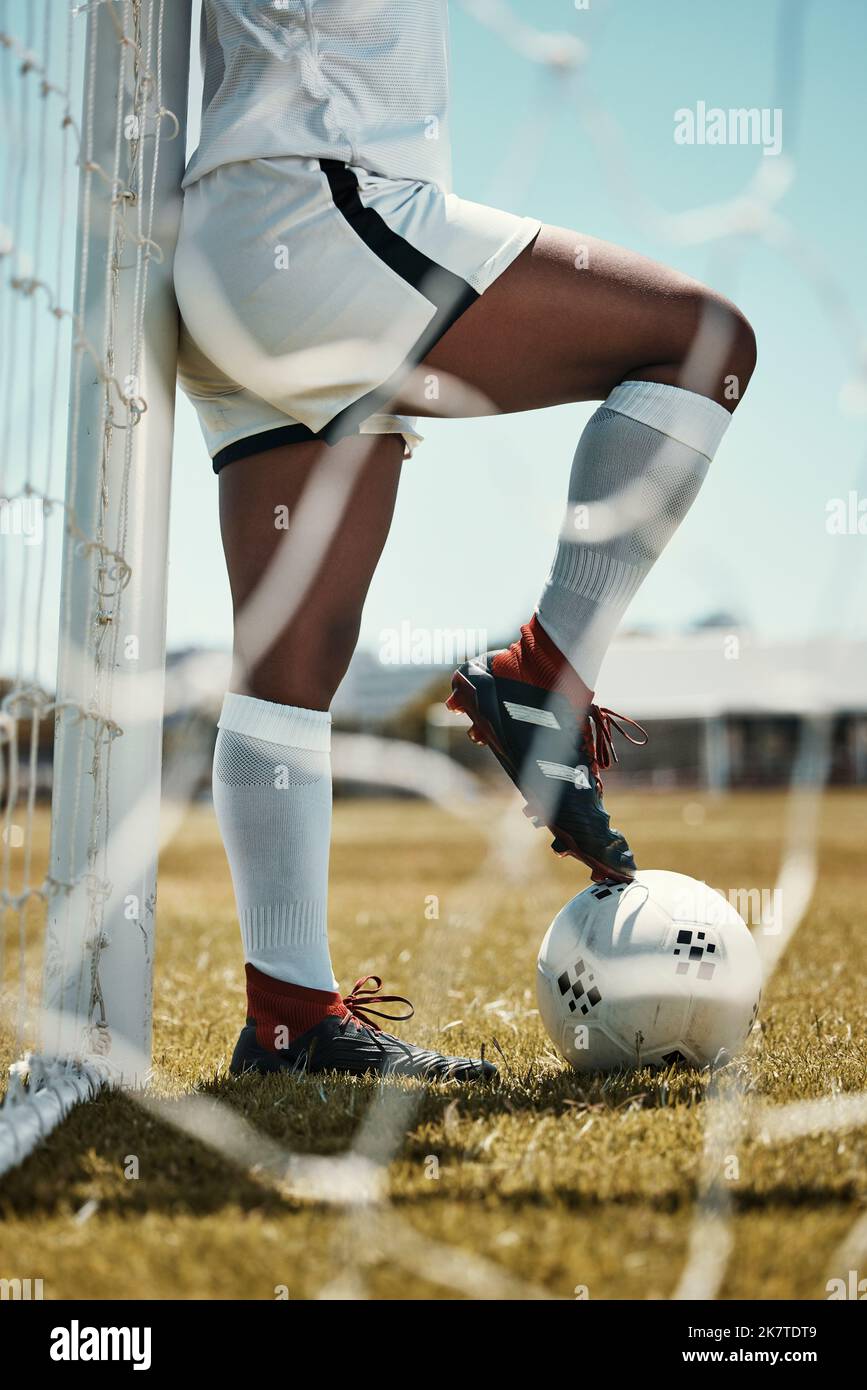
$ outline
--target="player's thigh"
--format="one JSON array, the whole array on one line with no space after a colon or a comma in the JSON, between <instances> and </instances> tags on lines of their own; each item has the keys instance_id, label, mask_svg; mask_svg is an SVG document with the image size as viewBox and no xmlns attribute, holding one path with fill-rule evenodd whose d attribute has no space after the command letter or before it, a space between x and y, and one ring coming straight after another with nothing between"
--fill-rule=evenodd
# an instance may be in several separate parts
<instances>
[{"instance_id":1,"label":"player's thigh","mask_svg":"<svg viewBox=\"0 0 867 1390\"><path fill-rule=\"evenodd\" d=\"M449 377L473 387L498 411L519 411L574 401L601 399L624 377L648 374L720 396L725 369L732 361L733 339L743 336L742 318L736 308L690 277L625 248L548 225L448 331L424 360L424 374L442 373L438 398L427 408L423 400L407 398L405 406L420 414L466 414L466 395L450 385ZM689 368L688 382L681 369L702 330L705 360Z\"/></svg>"},{"instance_id":2,"label":"player's thigh","mask_svg":"<svg viewBox=\"0 0 867 1390\"><path fill-rule=\"evenodd\" d=\"M222 539L236 614L257 595L269 594L276 624L303 608L313 622L360 609L391 524L404 452L403 436L392 434L354 436L329 447L319 442L297 443L270 449L228 465L220 474L220 519Z\"/></svg>"}]
</instances>

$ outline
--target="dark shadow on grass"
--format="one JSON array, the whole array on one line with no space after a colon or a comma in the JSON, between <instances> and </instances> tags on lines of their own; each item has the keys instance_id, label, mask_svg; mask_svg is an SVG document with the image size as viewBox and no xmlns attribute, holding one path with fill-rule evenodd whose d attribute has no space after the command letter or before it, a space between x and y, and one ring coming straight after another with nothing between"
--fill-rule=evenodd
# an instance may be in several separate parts
<instances>
[{"instance_id":1,"label":"dark shadow on grass","mask_svg":"<svg viewBox=\"0 0 867 1390\"><path fill-rule=\"evenodd\" d=\"M396 1089L417 1097L418 1113L425 1120L435 1119L438 1114L457 1102L462 1114L475 1118L504 1113L560 1114L580 1110L616 1111L632 1105L647 1108L694 1106L704 1101L711 1084L711 1073L675 1067L655 1071L645 1068L583 1077L568 1067L555 1072L541 1065L518 1071L503 1066L499 1080L489 1084L431 1083L387 1077L351 1078L330 1072L298 1077L282 1074L271 1077L218 1078L202 1087L200 1092L243 1108L249 1119L261 1108L266 1113L284 1097L286 1113L292 1113L292 1101L303 1109L312 1096L333 1107L338 1115L348 1109L354 1115L382 1091ZM312 1143L321 1138L324 1119L318 1108L316 1131L305 1134Z\"/></svg>"},{"instance_id":2,"label":"dark shadow on grass","mask_svg":"<svg viewBox=\"0 0 867 1390\"><path fill-rule=\"evenodd\" d=\"M84 1106L77 1107L27 1160L0 1180L0 1214L17 1217L65 1212L72 1217L90 1200L97 1200L101 1212L133 1216L148 1211L206 1213L228 1205L259 1211L286 1211L294 1200L271 1186L266 1172L260 1181L251 1175L248 1167L171 1123L173 1100L164 1101L165 1113L157 1116L128 1094L106 1092ZM459 1105L462 1113L478 1118L529 1106L531 1098L491 1086L478 1090L451 1084L426 1089L411 1082L331 1076L277 1077L221 1077L196 1091L197 1098L226 1107L227 1118L244 1120L255 1132L251 1161L260 1161L267 1171L276 1152L275 1172L279 1169L280 1152L317 1156L338 1156L350 1150L364 1115L394 1088L410 1095L409 1131L400 1146L400 1154L412 1149L412 1131L417 1125L440 1122L449 1106ZM572 1102L564 1093L562 1109Z\"/></svg>"},{"instance_id":3,"label":"dark shadow on grass","mask_svg":"<svg viewBox=\"0 0 867 1390\"><path fill-rule=\"evenodd\" d=\"M598 1212L608 1209L613 1215L619 1209L641 1209L660 1214L694 1214L697 1194L693 1189L652 1193L616 1193L605 1195L577 1191L572 1187L556 1183L540 1191L538 1183L524 1190L505 1192L491 1184L497 1208L518 1211L535 1208L542 1209L562 1206L572 1211ZM735 1215L759 1212L765 1214L778 1210L781 1215L800 1209L811 1210L839 1207L843 1213L851 1213L851 1204L858 1196L859 1189L855 1183L847 1183L842 1190L829 1190L809 1185L802 1187L775 1186L766 1192L736 1192L732 1194L732 1210ZM480 1202L478 1194L448 1192L448 1183L431 1182L414 1194L396 1194L391 1198L394 1209L428 1207L434 1202L471 1204Z\"/></svg>"},{"instance_id":4,"label":"dark shadow on grass","mask_svg":"<svg viewBox=\"0 0 867 1390\"><path fill-rule=\"evenodd\" d=\"M247 1168L147 1110L128 1095L109 1093L74 1111L32 1156L0 1182L0 1213L7 1217L66 1214L72 1219L90 1199L99 1204L91 1220L107 1215L132 1218L148 1213L207 1216L230 1208L283 1217L300 1208L334 1211L324 1203L302 1202L273 1186L266 1170L258 1180ZM263 1168L267 1169L269 1139L274 1152L336 1156L348 1151L362 1116L389 1083L323 1077L297 1078L220 1078L200 1093L247 1120L262 1137ZM517 1190L502 1192L503 1166L480 1153L477 1161L490 1169L490 1196L505 1208L563 1206L574 1211L644 1207L650 1211L675 1213L692 1209L696 1194L691 1183L657 1193L587 1193L551 1174L552 1181L541 1192L537 1177ZM730 1191L735 1211L816 1209L851 1203L858 1196L854 1182L836 1188L781 1183L761 1191ZM443 1118L444 1108L458 1104L461 1115L479 1118L513 1105L505 1087L484 1092L453 1086L427 1090L411 1118L415 1130ZM450 1183L429 1182L411 1194L393 1196L396 1208L483 1200L485 1193L450 1190ZM575 1103L576 1076L550 1078L555 1093L548 1095L548 1114ZM438 1135L434 1148L440 1164L475 1162L475 1152ZM397 1158L420 1165L431 1151L430 1142L416 1132L406 1135ZM139 1177L124 1176L133 1158L137 1161ZM627 1103L631 1093L623 1077Z\"/></svg>"},{"instance_id":5,"label":"dark shadow on grass","mask_svg":"<svg viewBox=\"0 0 867 1390\"><path fill-rule=\"evenodd\" d=\"M231 1204L247 1210L286 1211L286 1199L210 1148L148 1112L127 1094L107 1093L84 1106L78 1106L24 1163L0 1179L0 1212L4 1218L68 1212L71 1218L91 1199L98 1201L100 1213L135 1216L154 1211L204 1213ZM139 1177L125 1177L133 1159L137 1160Z\"/></svg>"},{"instance_id":6,"label":"dark shadow on grass","mask_svg":"<svg viewBox=\"0 0 867 1390\"><path fill-rule=\"evenodd\" d=\"M164 1101L165 1111L157 1116L131 1096L107 1092L72 1114L25 1163L0 1180L0 1213L74 1212L93 1198L101 1211L133 1215L148 1211L207 1213L231 1205L249 1210L283 1212L297 1205L296 1199L276 1189L270 1175L282 1173L283 1155L341 1156L350 1150L368 1110L396 1090L406 1096L405 1132L395 1157L416 1160L420 1142L415 1137L420 1129L441 1124L447 1129L450 1118L474 1122L525 1112L543 1115L609 1114L629 1108L690 1107L705 1098L708 1074L670 1069L666 1073L624 1072L604 1077L581 1077L569 1068L554 1072L540 1064L518 1074L505 1067L500 1082L491 1085L423 1084L398 1078L352 1078L330 1074L296 1077L289 1075L232 1077L224 1074L196 1090L197 1099L226 1108L227 1118L243 1120L255 1131L247 1161L236 1159L170 1123L174 1100ZM463 1161L468 1156L462 1147L449 1145L447 1135L437 1136L436 1151L441 1160ZM366 1147L369 1158L376 1158L379 1138L374 1115ZM261 1181L250 1173L251 1162L262 1165ZM136 1162L138 1177L124 1176Z\"/></svg>"}]
</instances>

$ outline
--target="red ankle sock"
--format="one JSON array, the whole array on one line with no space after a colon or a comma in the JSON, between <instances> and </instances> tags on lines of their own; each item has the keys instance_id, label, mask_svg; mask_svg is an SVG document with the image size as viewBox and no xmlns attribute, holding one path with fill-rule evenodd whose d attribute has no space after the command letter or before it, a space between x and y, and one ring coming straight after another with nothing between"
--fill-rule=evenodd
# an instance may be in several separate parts
<instances>
[{"instance_id":1,"label":"red ankle sock","mask_svg":"<svg viewBox=\"0 0 867 1390\"><path fill-rule=\"evenodd\" d=\"M521 627L521 636L510 647L493 658L492 669L495 675L530 684L548 690L555 690L566 695L576 707L585 709L593 701L593 693L584 683L538 621L534 614L529 623Z\"/></svg>"},{"instance_id":2,"label":"red ankle sock","mask_svg":"<svg viewBox=\"0 0 867 1390\"><path fill-rule=\"evenodd\" d=\"M338 992L324 991L299 986L270 977L248 963L245 966L247 984L248 1016L255 1020L257 1043L266 1051L277 1052L279 1043L284 1046L330 1015L343 1018L347 1011Z\"/></svg>"}]
</instances>

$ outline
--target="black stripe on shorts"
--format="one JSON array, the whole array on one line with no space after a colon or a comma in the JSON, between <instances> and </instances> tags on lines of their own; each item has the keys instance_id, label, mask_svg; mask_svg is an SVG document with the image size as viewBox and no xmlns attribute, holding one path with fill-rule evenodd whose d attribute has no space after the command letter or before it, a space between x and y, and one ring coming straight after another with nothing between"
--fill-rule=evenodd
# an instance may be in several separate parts
<instances>
[{"instance_id":1,"label":"black stripe on shorts","mask_svg":"<svg viewBox=\"0 0 867 1390\"><path fill-rule=\"evenodd\" d=\"M318 440L330 445L358 433L362 421L385 406L395 395L408 369L417 365L455 322L479 297L478 292L459 276L429 258L391 228L379 213L363 205L356 176L350 167L337 160L320 159L320 166L327 179L335 206L353 230L375 255L434 305L436 312L407 355L403 365L392 377L339 412L318 432L302 424L279 426L245 438L223 448L213 458L213 468L217 473L227 464L269 448L291 443Z\"/></svg>"}]
</instances>

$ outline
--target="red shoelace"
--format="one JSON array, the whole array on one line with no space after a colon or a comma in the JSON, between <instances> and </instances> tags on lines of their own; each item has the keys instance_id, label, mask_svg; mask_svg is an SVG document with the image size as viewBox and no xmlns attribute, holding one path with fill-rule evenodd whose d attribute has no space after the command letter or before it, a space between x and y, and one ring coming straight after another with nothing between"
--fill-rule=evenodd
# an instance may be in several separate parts
<instances>
[{"instance_id":1,"label":"red shoelace","mask_svg":"<svg viewBox=\"0 0 867 1390\"><path fill-rule=\"evenodd\" d=\"M410 1001L403 996L383 994L379 992L382 986L382 979L375 975L368 975L357 980L349 994L342 998L343 1004L354 1021L361 1026L369 1027L376 1031L382 1031L369 1015L393 1021L405 1021L414 1015L414 1008ZM370 1004L399 1003L407 1005L409 1012L402 1015L391 1014L380 1009L371 1009Z\"/></svg>"},{"instance_id":2,"label":"red shoelace","mask_svg":"<svg viewBox=\"0 0 867 1390\"><path fill-rule=\"evenodd\" d=\"M605 707L592 704L588 708L583 737L583 743L588 755L590 770L596 781L600 794L603 789L599 768L606 769L619 761L613 739L614 728L633 746L644 746L648 740L648 733L636 720ZM639 737L634 737L626 726L638 731Z\"/></svg>"}]
</instances>

